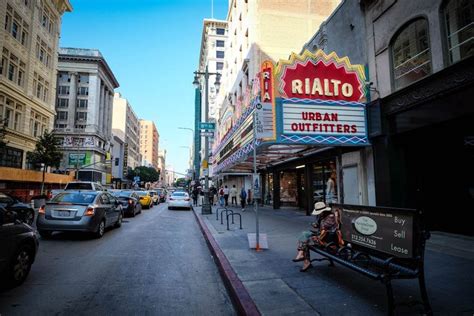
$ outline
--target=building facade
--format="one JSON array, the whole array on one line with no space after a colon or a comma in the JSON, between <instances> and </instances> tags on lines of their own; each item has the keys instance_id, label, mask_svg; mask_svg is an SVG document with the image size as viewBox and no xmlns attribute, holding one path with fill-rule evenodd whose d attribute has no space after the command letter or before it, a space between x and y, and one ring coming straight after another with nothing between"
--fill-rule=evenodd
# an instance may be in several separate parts
<instances>
[{"instance_id":1,"label":"building facade","mask_svg":"<svg viewBox=\"0 0 474 316\"><path fill-rule=\"evenodd\" d=\"M121 160L121 164L123 168L124 175L123 176L125 179L129 168L133 169L141 165L140 142L140 124L139 119L127 99L122 97L120 93L115 93L113 101L112 128L113 134L124 135L125 147L127 153L125 155L127 159Z\"/></svg>"},{"instance_id":2,"label":"building facade","mask_svg":"<svg viewBox=\"0 0 474 316\"><path fill-rule=\"evenodd\" d=\"M61 168L67 170L78 170L78 179L89 181L96 181L109 184L111 180L110 164L105 164L106 160L110 161L110 155L112 135L112 116L114 89L120 86L100 51L93 49L61 48L59 52L59 60L57 86L56 115L54 131L60 141L64 156L61 162Z\"/></svg>"},{"instance_id":3,"label":"building facade","mask_svg":"<svg viewBox=\"0 0 474 316\"><path fill-rule=\"evenodd\" d=\"M219 117L219 111L220 103L218 90L215 84L216 80L216 74L209 77L206 96L204 77L200 77L200 87L196 89L195 112L195 124L194 147L192 156L194 159L192 168L194 175L198 180L203 173L201 162L201 157L204 157L204 145L205 139L199 135L200 130L199 123L206 121L206 100L208 103L208 122L212 122L216 123ZM203 72L207 71L211 73L222 73L224 66L224 62L227 45L226 43L228 35L227 21L211 19L204 19L200 50L198 71ZM210 154L214 140L213 136L208 138L209 144L208 150ZM213 175L211 170L210 175Z\"/></svg>"},{"instance_id":4,"label":"building facade","mask_svg":"<svg viewBox=\"0 0 474 316\"><path fill-rule=\"evenodd\" d=\"M159 185L160 187L164 187L167 186L166 177L166 153L167 153L166 149L161 149L159 150L158 159L158 166L160 173Z\"/></svg>"},{"instance_id":5,"label":"building facade","mask_svg":"<svg viewBox=\"0 0 474 316\"><path fill-rule=\"evenodd\" d=\"M0 29L0 49L1 53L0 74L0 123L5 124L5 130L4 141L7 147L0 152L0 166L18 168L27 168L26 153L34 150L37 139L47 130L51 131L53 127L55 111L55 87L56 83L58 43L60 32L62 14L73 11L69 0L54 1L50 0L39 1L27 0L23 1L15 0L0 1L0 19L2 27Z\"/></svg>"},{"instance_id":6,"label":"building facade","mask_svg":"<svg viewBox=\"0 0 474 316\"><path fill-rule=\"evenodd\" d=\"M372 83L372 102L369 106L370 132L374 155L376 195L377 204L422 209L429 229L473 235L473 231L468 221L450 221L445 218L448 211L455 211L462 218L466 217L474 207L474 108L472 104L474 89L474 3L470 1L451 0L393 1L363 1L366 17L369 79Z\"/></svg>"},{"instance_id":7,"label":"building facade","mask_svg":"<svg viewBox=\"0 0 474 316\"><path fill-rule=\"evenodd\" d=\"M142 166L152 167L159 171L158 161L159 145L159 134L157 129L153 121L151 121L140 119L140 152L142 159Z\"/></svg>"},{"instance_id":8,"label":"building facade","mask_svg":"<svg viewBox=\"0 0 474 316\"><path fill-rule=\"evenodd\" d=\"M255 87L254 80L258 76L262 62L267 60L275 63L281 59L286 59L291 52L300 51L302 47L331 13L340 1L318 1L314 0L302 1L280 1L258 0L254 1L232 0L229 4L227 19L228 25L228 34L225 60L221 87L218 99L220 108L215 146L213 150L213 156L214 166L227 158L240 148L242 142L235 143L227 138L239 120L250 107L252 91ZM250 187L250 178L246 176L251 170L251 165L244 168L222 171L218 175L220 182L237 185L237 187ZM243 141L245 143L252 134L246 131Z\"/></svg>"},{"instance_id":9,"label":"building facade","mask_svg":"<svg viewBox=\"0 0 474 316\"><path fill-rule=\"evenodd\" d=\"M111 150L111 154L112 182L117 189L126 187L129 182L126 177L128 172L124 172L126 167L123 162L125 155L125 135L120 131L112 131Z\"/></svg>"}]
</instances>

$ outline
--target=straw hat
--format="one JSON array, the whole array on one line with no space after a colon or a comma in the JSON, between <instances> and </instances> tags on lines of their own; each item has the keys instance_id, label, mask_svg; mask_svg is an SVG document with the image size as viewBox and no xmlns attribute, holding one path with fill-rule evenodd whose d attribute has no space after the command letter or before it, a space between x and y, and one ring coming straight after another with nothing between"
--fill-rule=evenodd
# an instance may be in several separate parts
<instances>
[{"instance_id":1,"label":"straw hat","mask_svg":"<svg viewBox=\"0 0 474 316\"><path fill-rule=\"evenodd\" d=\"M315 202L313 213L312 211L312 215L319 215L324 212L327 211L331 211L331 208L326 206L327 205L323 202L317 202L316 204Z\"/></svg>"}]
</instances>

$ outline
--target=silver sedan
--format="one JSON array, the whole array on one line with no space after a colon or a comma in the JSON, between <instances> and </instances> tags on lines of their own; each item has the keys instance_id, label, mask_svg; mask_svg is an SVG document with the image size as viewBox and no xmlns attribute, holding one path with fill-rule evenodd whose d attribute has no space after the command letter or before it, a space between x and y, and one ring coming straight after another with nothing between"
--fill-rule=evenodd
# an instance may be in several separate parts
<instances>
[{"instance_id":1,"label":"silver sedan","mask_svg":"<svg viewBox=\"0 0 474 316\"><path fill-rule=\"evenodd\" d=\"M123 216L122 204L110 193L98 191L66 191L56 195L51 201L40 207L37 222L37 228L40 235L45 238L51 236L52 232L57 231L72 231L89 232L94 234L98 238L103 237L106 227L110 226L121 227Z\"/></svg>"},{"instance_id":2,"label":"silver sedan","mask_svg":"<svg viewBox=\"0 0 474 316\"><path fill-rule=\"evenodd\" d=\"M179 192L177 191L172 193L169 197L168 202L168 209L170 210L176 208L180 208L191 209L192 207L191 201L188 193L184 192Z\"/></svg>"}]
</instances>

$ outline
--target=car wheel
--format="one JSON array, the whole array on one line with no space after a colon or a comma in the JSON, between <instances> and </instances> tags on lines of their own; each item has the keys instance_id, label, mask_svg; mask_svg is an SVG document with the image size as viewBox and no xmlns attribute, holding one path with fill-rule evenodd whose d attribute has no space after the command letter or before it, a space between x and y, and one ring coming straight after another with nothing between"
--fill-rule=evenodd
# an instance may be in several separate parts
<instances>
[{"instance_id":1,"label":"car wheel","mask_svg":"<svg viewBox=\"0 0 474 316\"><path fill-rule=\"evenodd\" d=\"M52 231L48 231L40 230L38 232L42 238L47 239L45 238L50 238L52 234Z\"/></svg>"},{"instance_id":2,"label":"car wheel","mask_svg":"<svg viewBox=\"0 0 474 316\"><path fill-rule=\"evenodd\" d=\"M33 250L31 246L24 244L26 245L21 245L17 252L14 254L13 260L9 269L10 269L8 277L9 277L9 285L13 286L17 286L23 283L27 277L30 271L33 260Z\"/></svg>"},{"instance_id":3,"label":"car wheel","mask_svg":"<svg viewBox=\"0 0 474 316\"><path fill-rule=\"evenodd\" d=\"M96 230L95 235L96 238L100 238L103 237L103 236L105 232L105 219L103 219L100 223L97 228L97 232Z\"/></svg>"},{"instance_id":4,"label":"car wheel","mask_svg":"<svg viewBox=\"0 0 474 316\"><path fill-rule=\"evenodd\" d=\"M119 216L116 223L115 223L114 227L117 228L121 227L122 225L123 218L123 214L124 213L120 212Z\"/></svg>"}]
</instances>

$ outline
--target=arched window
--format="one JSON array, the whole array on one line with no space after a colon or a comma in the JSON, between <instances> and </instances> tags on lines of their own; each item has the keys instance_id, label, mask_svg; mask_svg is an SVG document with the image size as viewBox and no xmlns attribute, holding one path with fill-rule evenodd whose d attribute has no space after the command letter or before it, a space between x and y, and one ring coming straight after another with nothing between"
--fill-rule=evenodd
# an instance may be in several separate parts
<instances>
[{"instance_id":1,"label":"arched window","mask_svg":"<svg viewBox=\"0 0 474 316\"><path fill-rule=\"evenodd\" d=\"M448 48L449 60L451 64L470 56L474 55L474 1L470 0L448 0L442 8L442 14L445 24Z\"/></svg>"},{"instance_id":2,"label":"arched window","mask_svg":"<svg viewBox=\"0 0 474 316\"><path fill-rule=\"evenodd\" d=\"M404 26L404 27L392 41L392 54L393 76L394 85L395 89L399 89L408 85L430 74L431 72L431 58L428 31L428 22L424 19L418 19Z\"/></svg>"}]
</instances>

